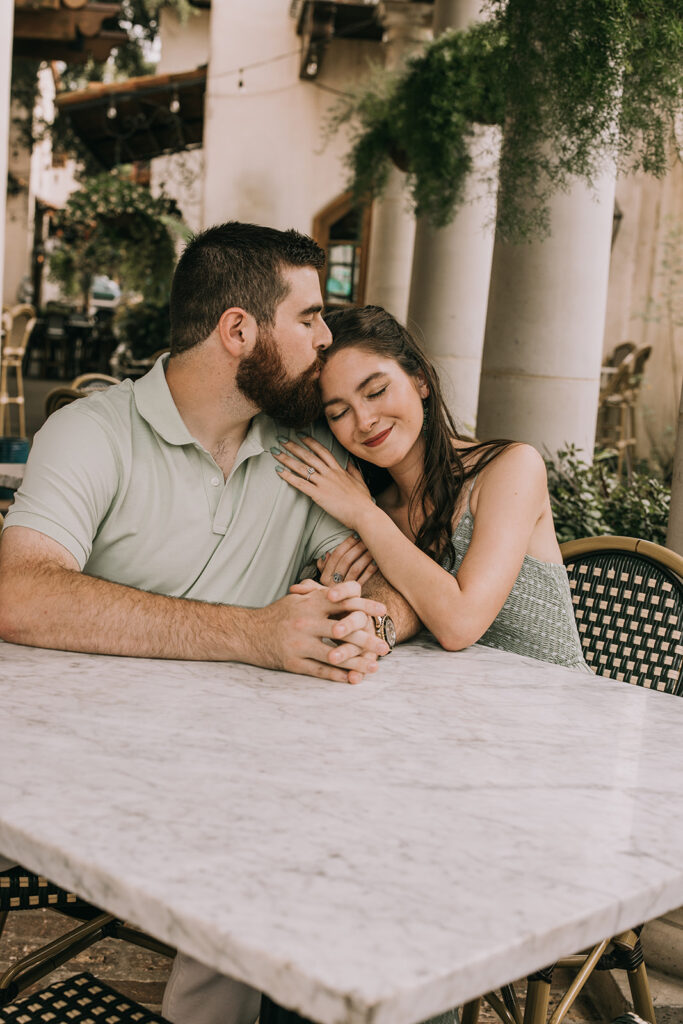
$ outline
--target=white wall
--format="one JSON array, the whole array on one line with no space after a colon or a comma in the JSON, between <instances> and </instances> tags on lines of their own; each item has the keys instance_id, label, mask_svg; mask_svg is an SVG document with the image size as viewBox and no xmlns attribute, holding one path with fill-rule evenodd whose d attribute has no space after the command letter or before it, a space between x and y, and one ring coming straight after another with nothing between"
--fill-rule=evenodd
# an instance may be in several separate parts
<instances>
[{"instance_id":1,"label":"white wall","mask_svg":"<svg viewBox=\"0 0 683 1024\"><path fill-rule=\"evenodd\" d=\"M263 223L281 229L292 227L310 233L314 215L346 187L347 173L342 162L347 147L342 133L323 146L323 125L335 98L324 87L346 90L366 73L369 58L381 61L380 43L338 39L329 45L317 84L298 79L300 41L283 0L237 0L213 5L205 136L204 226L232 219ZM251 68L250 64L285 55L283 59Z\"/></svg>"},{"instance_id":2,"label":"white wall","mask_svg":"<svg viewBox=\"0 0 683 1024\"><path fill-rule=\"evenodd\" d=\"M151 190L156 195L162 191L176 200L188 227L194 231L200 230L202 223L204 164L203 158L203 148L157 158L151 161ZM192 70L208 63L209 54L210 11L194 9L185 21L181 21L172 9L163 9L161 15L159 39L162 53L155 73L177 73Z\"/></svg>"}]
</instances>

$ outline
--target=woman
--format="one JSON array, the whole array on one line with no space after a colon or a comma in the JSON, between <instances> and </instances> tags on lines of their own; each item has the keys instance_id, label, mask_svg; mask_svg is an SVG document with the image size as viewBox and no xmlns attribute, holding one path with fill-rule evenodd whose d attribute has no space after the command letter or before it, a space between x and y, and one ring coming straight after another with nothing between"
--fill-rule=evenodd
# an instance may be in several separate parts
<instances>
[{"instance_id":1,"label":"woman","mask_svg":"<svg viewBox=\"0 0 683 1024\"><path fill-rule=\"evenodd\" d=\"M458 650L476 642L587 671L575 623L567 577L555 535L543 460L532 446L507 441L473 442L460 437L444 402L436 372L407 330L382 308L369 306L331 312L326 318L334 340L324 355L320 383L325 414L334 436L362 466L362 473L351 460L344 470L324 446L304 435L300 444L285 440L275 455L283 478L356 533L370 554L350 571L364 579L370 555L387 580L410 602L420 619L446 650ZM338 581L359 551L352 539L330 556L323 567L322 582Z\"/></svg>"}]
</instances>

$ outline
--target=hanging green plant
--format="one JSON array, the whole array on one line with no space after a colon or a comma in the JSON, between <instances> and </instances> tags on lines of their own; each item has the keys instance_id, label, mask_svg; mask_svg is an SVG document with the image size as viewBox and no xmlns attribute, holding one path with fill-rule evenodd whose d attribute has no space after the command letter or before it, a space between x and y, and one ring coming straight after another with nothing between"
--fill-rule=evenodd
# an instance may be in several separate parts
<instances>
[{"instance_id":1,"label":"hanging green plant","mask_svg":"<svg viewBox=\"0 0 683 1024\"><path fill-rule=\"evenodd\" d=\"M351 145L348 157L353 189L358 198L382 193L392 160L406 172L416 212L440 227L451 221L463 199L465 182L473 170L471 144L479 125L498 124L505 130L500 160L497 228L504 237L517 240L547 229L548 199L577 176L592 184L611 161L623 168L663 175L670 163L675 125L683 110L683 0L495 0L488 0L487 20L463 30L445 32L397 73L375 72L364 87L345 99L333 114L331 130L351 124Z\"/></svg>"},{"instance_id":2,"label":"hanging green plant","mask_svg":"<svg viewBox=\"0 0 683 1024\"><path fill-rule=\"evenodd\" d=\"M56 245L50 257L50 277L59 283L68 295L81 295L86 303L92 279L96 274L106 274L119 280L124 289L139 293L147 300L160 303L166 300L175 261L175 250L171 229L174 219L174 203L163 197L153 197L148 189L132 181L122 172L111 172L86 179L79 190L71 194L63 210L59 211L55 219Z\"/></svg>"}]
</instances>

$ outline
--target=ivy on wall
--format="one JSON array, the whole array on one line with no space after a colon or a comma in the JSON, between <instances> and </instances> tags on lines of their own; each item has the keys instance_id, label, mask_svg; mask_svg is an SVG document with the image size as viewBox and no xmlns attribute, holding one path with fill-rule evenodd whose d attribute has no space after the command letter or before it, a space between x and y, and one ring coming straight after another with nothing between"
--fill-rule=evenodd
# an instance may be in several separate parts
<instances>
[{"instance_id":1,"label":"ivy on wall","mask_svg":"<svg viewBox=\"0 0 683 1024\"><path fill-rule=\"evenodd\" d=\"M470 145L480 124L497 124L503 128L497 226L503 237L517 240L548 230L548 198L577 176L592 184L612 160L622 168L663 175L668 167L677 118L683 113L683 0L495 0L488 0L487 20L461 31L451 30L440 36L396 74L377 70L366 85L343 100L332 116L331 130L350 123L353 138L348 158L353 190L359 198L382 193L392 162L406 171L417 215L424 215L437 227L450 222L463 199L465 180L474 171Z\"/></svg>"}]
</instances>

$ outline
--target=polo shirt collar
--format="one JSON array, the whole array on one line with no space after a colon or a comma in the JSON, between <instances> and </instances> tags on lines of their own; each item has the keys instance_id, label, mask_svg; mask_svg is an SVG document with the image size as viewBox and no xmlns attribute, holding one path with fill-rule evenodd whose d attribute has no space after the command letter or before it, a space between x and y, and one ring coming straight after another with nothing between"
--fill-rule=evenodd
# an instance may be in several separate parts
<instances>
[{"instance_id":1,"label":"polo shirt collar","mask_svg":"<svg viewBox=\"0 0 683 1024\"><path fill-rule=\"evenodd\" d=\"M169 356L165 353L156 362L150 371L133 384L135 402L139 413L160 436L168 443L174 445L198 444L183 421L173 399L166 380L165 369ZM253 418L246 436L239 450L240 461L249 456L261 454L275 444L278 432L275 422L266 414L258 414Z\"/></svg>"},{"instance_id":2,"label":"polo shirt collar","mask_svg":"<svg viewBox=\"0 0 683 1024\"><path fill-rule=\"evenodd\" d=\"M158 358L151 370L133 384L136 405L139 413L166 442L175 445L182 445L195 443L174 402L166 381L165 369L169 356L166 354Z\"/></svg>"}]
</instances>

